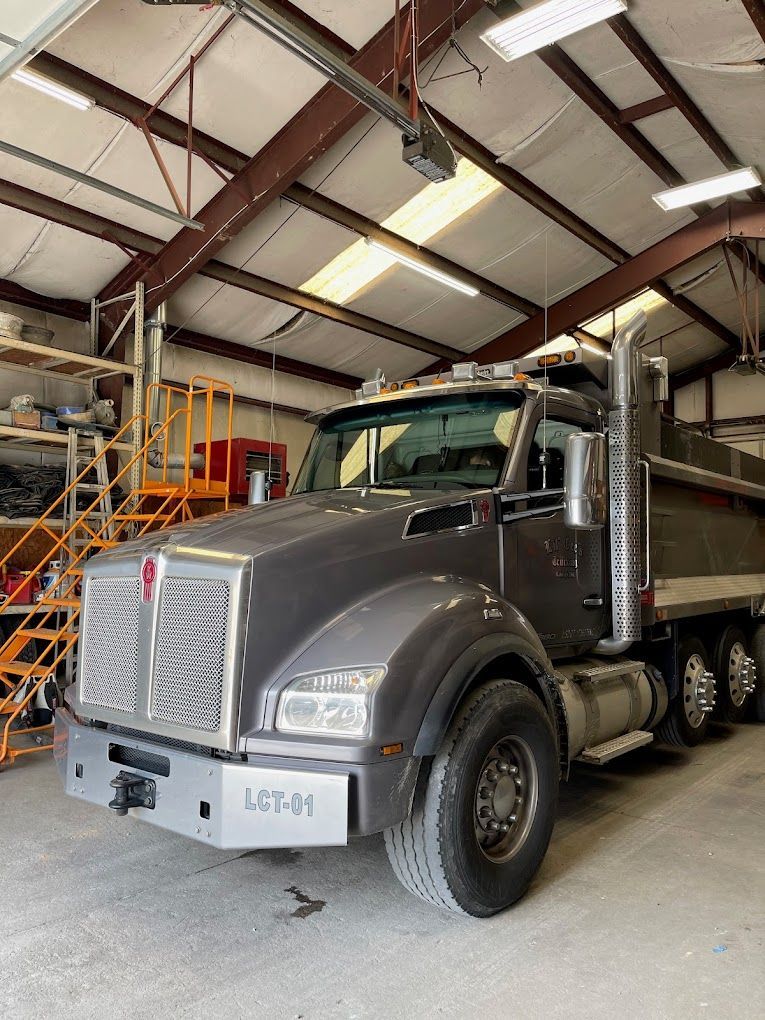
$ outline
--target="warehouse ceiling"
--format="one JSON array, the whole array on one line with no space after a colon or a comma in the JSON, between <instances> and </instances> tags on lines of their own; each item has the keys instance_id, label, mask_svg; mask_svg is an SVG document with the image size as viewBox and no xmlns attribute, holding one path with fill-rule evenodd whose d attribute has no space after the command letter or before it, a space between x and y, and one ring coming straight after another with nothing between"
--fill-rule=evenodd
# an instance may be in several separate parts
<instances>
[{"instance_id":1,"label":"warehouse ceiling","mask_svg":"<svg viewBox=\"0 0 765 1020\"><path fill-rule=\"evenodd\" d=\"M500 337L512 346L513 331L545 304L554 304L698 218L692 209L664 213L650 198L669 183L704 178L737 164L765 169L762 113L765 90L765 7L757 0L633 0L628 9L628 41L614 19L508 65L478 38L495 19L479 0L420 0L443 37L419 67L421 92L438 123L451 126L508 174L472 176L479 200L457 196L428 216L439 191L402 162L400 138L393 127L369 112L299 173L303 188L417 242L493 284L492 295L465 296L385 258L376 262L348 224L295 201L295 188L272 199L216 252L214 261L169 290L168 320L189 331L360 378L381 367L389 377L412 374L434 363L434 343L460 357ZM79 112L10 78L0 84L1 139L171 208L173 202L142 131L115 108L131 100L151 105L216 32L220 34L195 65L193 127L198 136L223 142L228 156L215 168L198 155L192 157L191 215L198 218L231 176L253 155L278 156L287 126L326 84L320 75L220 7L150 7L138 0L100 0L28 66L60 79L80 76L83 94L99 91L94 109ZM178 224L9 155L0 154L1 279L41 295L86 301L128 277L135 251L148 259L177 234ZM669 274L637 302L648 309L650 352L667 354L674 374L735 351L742 316L722 250L717 247ZM269 4L306 23L347 55L366 47L393 17L393 0L303 0L295 4ZM633 52L635 37L700 115L701 123L669 101L634 110L665 92ZM186 186L186 150L157 131L155 143L182 195ZM357 314L351 322L298 307L306 289ZM188 84L185 78L160 107L183 124L188 120ZM121 242L97 217L147 236ZM587 331L608 340L614 317L600 315ZM480 74L449 43L451 11L462 24L454 38ZM17 188L58 201L55 216ZM533 204L506 184L529 181L536 197ZM264 296L262 278L282 286L277 295ZM73 229L71 208L87 214ZM162 278L146 275L149 291Z\"/></svg>"}]
</instances>

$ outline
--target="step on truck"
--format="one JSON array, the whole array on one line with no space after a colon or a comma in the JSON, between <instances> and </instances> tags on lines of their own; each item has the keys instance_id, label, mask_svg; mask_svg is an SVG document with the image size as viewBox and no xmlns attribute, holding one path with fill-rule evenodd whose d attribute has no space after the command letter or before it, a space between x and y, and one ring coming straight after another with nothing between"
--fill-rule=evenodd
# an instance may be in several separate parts
<instances>
[{"instance_id":1,"label":"step on truck","mask_svg":"<svg viewBox=\"0 0 765 1020\"><path fill-rule=\"evenodd\" d=\"M765 720L765 462L705 438L661 416L667 393L667 360L640 354L647 323L641 314L618 333L610 360L580 349L494 365L456 364L449 373L387 384L381 376L364 384L354 400L312 416L317 427L291 496L168 529L97 555L85 568L77 679L56 714L56 754L67 794L223 849L345 845L350 837L382 832L393 871L408 890L437 906L488 917L522 897L545 855L555 820L558 787L576 761L598 766L657 739L688 747L702 741L713 718L739 723L748 713Z\"/></svg>"}]
</instances>

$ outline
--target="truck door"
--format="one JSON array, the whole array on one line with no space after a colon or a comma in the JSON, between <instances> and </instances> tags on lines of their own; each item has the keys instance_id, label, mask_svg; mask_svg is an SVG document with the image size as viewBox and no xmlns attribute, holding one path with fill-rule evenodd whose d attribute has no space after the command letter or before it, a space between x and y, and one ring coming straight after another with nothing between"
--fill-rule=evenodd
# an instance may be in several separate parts
<instances>
[{"instance_id":1,"label":"truck door","mask_svg":"<svg viewBox=\"0 0 765 1020\"><path fill-rule=\"evenodd\" d=\"M578 644L599 638L604 632L606 607L604 531L575 531L564 526L562 505L566 438L574 432L595 430L593 422L571 409L571 414L541 417L533 428L533 436L528 452L526 490L501 496L505 553L505 594L529 619L546 645Z\"/></svg>"}]
</instances>

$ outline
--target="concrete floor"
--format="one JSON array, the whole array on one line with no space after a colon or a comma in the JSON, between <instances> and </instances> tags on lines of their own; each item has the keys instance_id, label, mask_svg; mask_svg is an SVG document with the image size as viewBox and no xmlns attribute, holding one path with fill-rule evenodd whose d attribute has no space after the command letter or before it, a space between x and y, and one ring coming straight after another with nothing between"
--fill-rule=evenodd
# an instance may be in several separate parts
<instances>
[{"instance_id":1,"label":"concrete floor","mask_svg":"<svg viewBox=\"0 0 765 1020\"><path fill-rule=\"evenodd\" d=\"M390 872L380 836L355 842L348 849L238 853L217 851L63 796L51 758L34 755L0 775L0 1017L262 1018L451 1017L548 1018L552 1017L763 1018L765 1010L765 728L751 725L732 730L721 728L695 752L646 747L602 769L579 766L564 792L551 850L530 894L516 908L488 921L465 920L431 908L404 892Z\"/></svg>"}]
</instances>

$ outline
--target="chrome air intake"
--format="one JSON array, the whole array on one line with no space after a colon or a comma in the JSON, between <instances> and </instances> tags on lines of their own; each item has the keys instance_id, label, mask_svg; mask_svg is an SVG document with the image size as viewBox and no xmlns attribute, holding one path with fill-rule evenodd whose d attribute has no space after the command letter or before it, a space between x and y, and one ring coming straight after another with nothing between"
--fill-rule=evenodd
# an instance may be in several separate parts
<instances>
[{"instance_id":1,"label":"chrome air intake","mask_svg":"<svg viewBox=\"0 0 765 1020\"><path fill-rule=\"evenodd\" d=\"M595 650L603 654L619 654L641 637L640 580L641 561L640 494L639 458L640 454L639 372L640 364L639 347L645 336L648 320L643 312L639 312L619 331L612 346L611 375L611 410L609 414L609 452L612 636L600 642Z\"/></svg>"}]
</instances>

